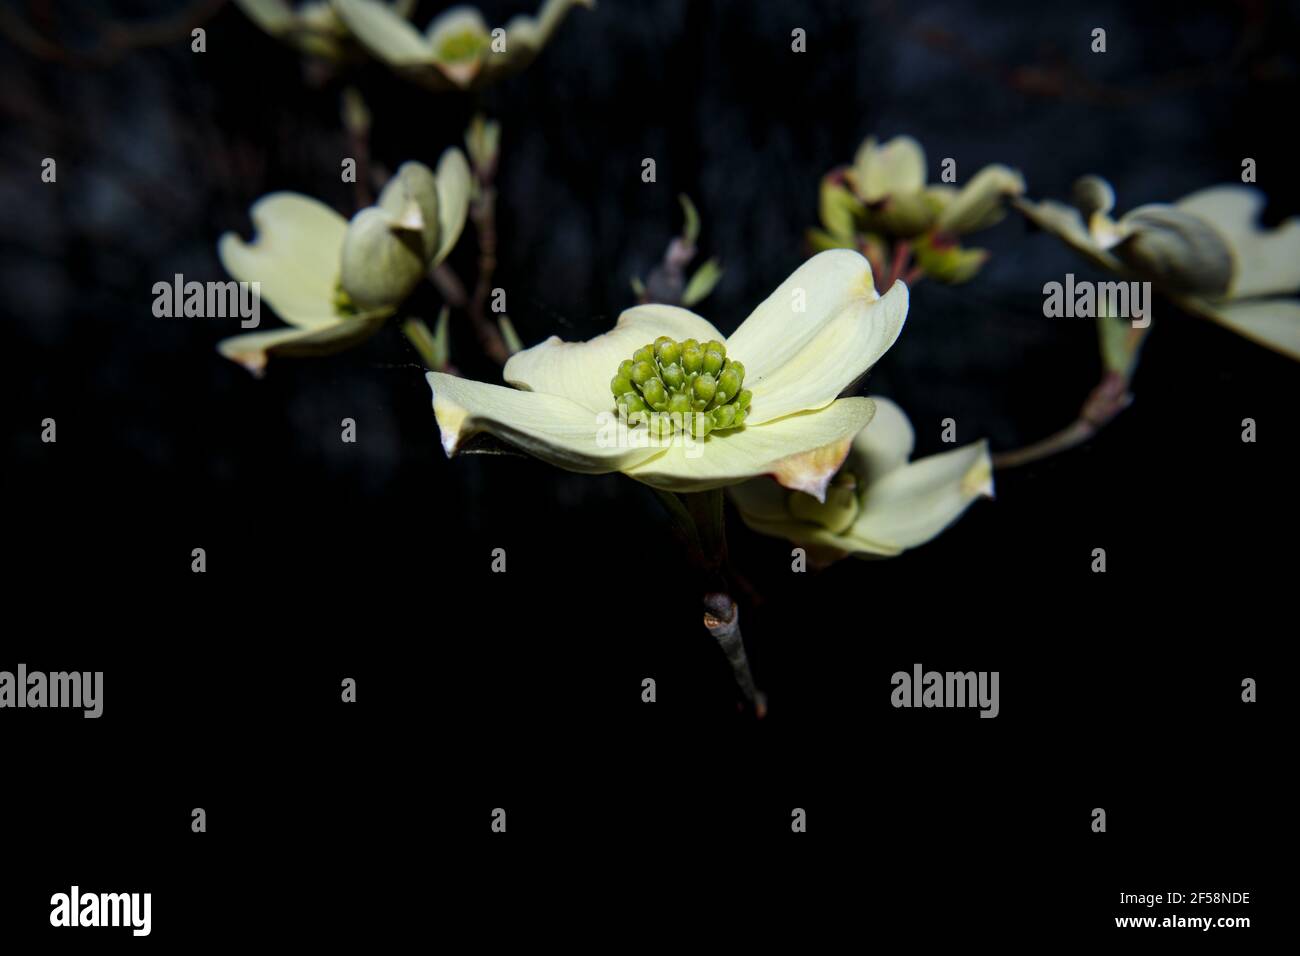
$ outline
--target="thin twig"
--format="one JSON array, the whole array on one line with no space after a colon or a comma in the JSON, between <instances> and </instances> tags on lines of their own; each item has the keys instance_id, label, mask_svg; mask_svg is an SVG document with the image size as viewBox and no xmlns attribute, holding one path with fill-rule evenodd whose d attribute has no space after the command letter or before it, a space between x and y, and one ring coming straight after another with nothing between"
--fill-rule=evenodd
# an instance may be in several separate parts
<instances>
[{"instance_id":1,"label":"thin twig","mask_svg":"<svg viewBox=\"0 0 1300 956\"><path fill-rule=\"evenodd\" d=\"M1133 402L1133 397L1128 390L1129 379L1118 372L1107 372L1085 401L1077 420L1051 436L1026 447L993 455L994 468L1007 469L1043 459L1078 446L1091 438Z\"/></svg>"},{"instance_id":2,"label":"thin twig","mask_svg":"<svg viewBox=\"0 0 1300 956\"><path fill-rule=\"evenodd\" d=\"M470 207L470 217L475 226L479 245L479 266L476 286L469 304L468 313L481 347L488 356L499 365L504 365L512 355L498 327L487 315L488 300L492 292L492 281L496 266L495 189L490 182L480 181L478 194Z\"/></svg>"},{"instance_id":3,"label":"thin twig","mask_svg":"<svg viewBox=\"0 0 1300 956\"><path fill-rule=\"evenodd\" d=\"M452 308L465 309L468 305L468 294L463 282L448 263L444 262L430 270L429 277L444 299Z\"/></svg>"},{"instance_id":4,"label":"thin twig","mask_svg":"<svg viewBox=\"0 0 1300 956\"><path fill-rule=\"evenodd\" d=\"M767 713L767 698L756 686L745 649L739 623L738 607L727 593L711 592L704 595L704 625L718 643L730 663L736 683L745 701L753 709L756 719L762 719Z\"/></svg>"},{"instance_id":5,"label":"thin twig","mask_svg":"<svg viewBox=\"0 0 1300 956\"><path fill-rule=\"evenodd\" d=\"M126 24L111 22L104 25L96 47L83 51L71 50L42 34L16 11L0 6L0 33L31 56L75 68L101 68L111 66L135 50L165 46L189 38L193 30L208 20L225 4L225 0L199 0L175 14L155 21Z\"/></svg>"}]
</instances>

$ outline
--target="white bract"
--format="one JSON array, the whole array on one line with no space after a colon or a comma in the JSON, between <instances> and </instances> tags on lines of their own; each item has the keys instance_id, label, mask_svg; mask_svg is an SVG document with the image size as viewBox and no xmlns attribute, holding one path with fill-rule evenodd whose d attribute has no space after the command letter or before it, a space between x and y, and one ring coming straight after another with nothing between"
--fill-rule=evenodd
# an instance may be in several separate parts
<instances>
[{"instance_id":1,"label":"white bract","mask_svg":"<svg viewBox=\"0 0 1300 956\"><path fill-rule=\"evenodd\" d=\"M511 357L502 374L513 389L434 372L427 374L444 451L451 457L475 434L483 431L563 469L594 474L618 471L654 487L673 492L705 491L764 475L821 500L856 436L870 421L877 405L865 397L840 398L891 346L903 328L908 306L908 287L899 281L883 296L876 293L869 262L854 251L834 250L819 254L800 267L759 306L730 338L724 337L707 320L686 309L661 305L641 305L623 312L613 330L584 343L566 343L555 337ZM752 392L743 426L687 442L679 432L672 441L605 440L616 405L610 382L627 358L659 338L724 343L727 358L744 364L744 388ZM644 439L645 425L629 430Z\"/></svg>"},{"instance_id":2,"label":"white bract","mask_svg":"<svg viewBox=\"0 0 1300 956\"><path fill-rule=\"evenodd\" d=\"M376 205L359 211L350 222L320 200L290 192L273 193L255 202L250 214L257 233L251 244L228 232L219 239L218 253L225 268L236 280L260 283L261 298L291 327L236 336L219 342L219 353L260 375L270 355L305 356L329 354L347 348L374 333L433 265L442 262L455 244L465 225L472 186L471 172L463 153L453 147L442 155L436 174L421 163L405 162L381 192Z\"/></svg>"},{"instance_id":3,"label":"white bract","mask_svg":"<svg viewBox=\"0 0 1300 956\"><path fill-rule=\"evenodd\" d=\"M503 76L522 70L537 56L573 6L594 6L594 0L546 0L537 16L514 16L499 33L490 29L480 12L471 6L453 6L433 20L423 34L380 0L334 0L334 9L355 37L373 54L401 74L432 89L476 89Z\"/></svg>"},{"instance_id":4,"label":"white bract","mask_svg":"<svg viewBox=\"0 0 1300 956\"><path fill-rule=\"evenodd\" d=\"M955 522L978 497L993 497L992 463L985 440L910 462L915 431L902 410L890 400L875 396L876 413L870 425L857 435L839 472L832 479L824 500L819 501L799 491L787 491L764 477L728 489L745 523L758 532L782 538L813 550L822 558L892 556L929 541Z\"/></svg>"},{"instance_id":5,"label":"white bract","mask_svg":"<svg viewBox=\"0 0 1300 956\"><path fill-rule=\"evenodd\" d=\"M1151 283L1181 307L1290 357L1300 360L1300 300L1294 296L1300 288L1300 218L1293 217L1270 231L1257 223L1266 199L1259 190L1243 185L1221 185L1198 191L1173 204L1151 204L1134 209L1117 220L1110 217L1115 195L1109 184L1096 176L1082 178L1075 187L1076 207L1052 201L1018 203L1018 207L1034 223L1058 237L1099 267Z\"/></svg>"}]
</instances>

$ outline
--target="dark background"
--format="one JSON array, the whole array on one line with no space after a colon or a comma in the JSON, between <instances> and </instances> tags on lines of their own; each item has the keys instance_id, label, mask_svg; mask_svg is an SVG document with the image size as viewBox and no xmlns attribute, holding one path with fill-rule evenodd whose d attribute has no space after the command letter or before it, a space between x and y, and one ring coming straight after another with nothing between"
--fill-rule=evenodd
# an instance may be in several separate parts
<instances>
[{"instance_id":1,"label":"dark background","mask_svg":"<svg viewBox=\"0 0 1300 956\"><path fill-rule=\"evenodd\" d=\"M742 600L743 632L772 713L758 724L736 713L730 671L710 639L653 494L622 476L576 477L515 457L443 458L418 358L393 323L363 347L323 361L275 360L260 382L214 352L236 321L153 318L152 283L166 278L223 279L214 244L225 229L249 236L248 205L274 189L296 189L353 212L351 187L340 182L339 80L313 82L297 56L226 7L208 21L207 53L191 54L188 38L93 65L103 37L90 17L151 18L171 6L45 4L69 57L42 56L0 39L0 180L9 608L0 668L105 670L105 716L3 711L5 932L44 932L54 891L151 889L156 946L204 940L390 938L463 922L488 942L521 923L541 939L586 939L606 919L636 928L694 910L721 941L791 919L809 946L888 933L1120 938L1163 932L1114 929L1119 891L1251 890L1254 928L1230 939L1244 946L1266 933L1284 679L1277 649L1293 618L1295 365L1222 329L1158 310L1128 410L1086 448L998 477L998 492L936 541L898 559L791 575L788 545L730 523L732 554L763 600ZM374 111L374 161L435 160L480 105L502 122L499 279L522 339L586 338L607 329L681 224L676 195L687 191L701 209L701 255L719 255L727 273L699 310L728 333L803 259L821 173L849 160L865 135L911 134L965 178L990 161L1022 169L1033 197L1063 197L1078 174L1106 174L1125 209L1238 178L1242 157L1256 158L1271 222L1300 211L1289 120L1298 90L1296 6L1274 4L604 3L572 13L536 64L483 97L431 96L370 63L353 76ZM975 240L995 255L966 287L917 286L905 333L872 374L867 390L897 399L917 426L918 456L941 450L940 420L955 417L960 438L1016 448L1069 422L1099 373L1092 323L1042 318L1042 283L1089 268L1014 217ZM891 709L888 676L919 661L927 668L1001 670L1001 716ZM473 377L495 379L466 328L454 330L453 361ZM530 4L484 3L492 25ZM472 227L451 262L472 273ZM1259 679L1261 703L1240 703L1242 677ZM793 806L809 810L809 834L789 834ZM188 832L193 806L207 808L209 833ZM360 683L355 707L337 699L344 676ZM1108 53L1088 52L1092 27L1107 28ZM1089 832L1092 807L1107 808L1109 833ZM487 830L496 806L509 811L505 838ZM341 418L357 419L359 443L338 441ZM40 183L42 157L58 159L58 184ZM58 444L39 442L42 418L58 420ZM190 573L191 548L207 549L208 573ZM1108 574L1090 573L1092 548L1107 549ZM658 703L640 703L644 676L658 680ZM1243 417L1259 422L1257 444L1239 441ZM790 52L792 28L808 31L808 53ZM507 549L507 574L489 572L494 547ZM640 181L645 156L656 158L658 183ZM79 947L116 938L81 930ZM431 293L411 304L432 320Z\"/></svg>"}]
</instances>

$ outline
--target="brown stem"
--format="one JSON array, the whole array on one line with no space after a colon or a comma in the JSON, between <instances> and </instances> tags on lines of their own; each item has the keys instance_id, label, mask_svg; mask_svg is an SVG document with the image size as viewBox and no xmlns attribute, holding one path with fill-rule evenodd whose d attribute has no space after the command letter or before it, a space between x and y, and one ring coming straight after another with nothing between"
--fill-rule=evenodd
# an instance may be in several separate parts
<instances>
[{"instance_id":1,"label":"brown stem","mask_svg":"<svg viewBox=\"0 0 1300 956\"><path fill-rule=\"evenodd\" d=\"M754 712L756 719L762 719L767 713L767 698L756 686L746 653L739 625L738 607L728 594L720 592L711 592L704 595L704 625L719 644L730 664L737 685L746 703Z\"/></svg>"},{"instance_id":2,"label":"brown stem","mask_svg":"<svg viewBox=\"0 0 1300 956\"><path fill-rule=\"evenodd\" d=\"M448 305L454 308L465 309L468 304L468 294L463 282L451 267L444 261L429 271L429 277Z\"/></svg>"},{"instance_id":3,"label":"brown stem","mask_svg":"<svg viewBox=\"0 0 1300 956\"><path fill-rule=\"evenodd\" d=\"M1128 391L1128 377L1111 370L1105 374L1099 384L1092 390L1080 411L1078 419L1060 431L1040 441L1016 450L998 453L993 456L994 468L1007 469L1043 459L1075 447L1090 439L1132 402L1132 396Z\"/></svg>"},{"instance_id":4,"label":"brown stem","mask_svg":"<svg viewBox=\"0 0 1300 956\"><path fill-rule=\"evenodd\" d=\"M492 292L492 281L496 266L495 189L490 182L480 181L479 194L471 204L470 217L475 226L479 245L479 266L476 286L469 304L468 312L481 347L488 356L499 365L504 365L511 355L498 326L487 315L488 300Z\"/></svg>"},{"instance_id":5,"label":"brown stem","mask_svg":"<svg viewBox=\"0 0 1300 956\"><path fill-rule=\"evenodd\" d=\"M887 281L882 287L882 291L888 291L892 286L903 274L909 260L911 252L911 244L906 240L900 240L895 246L894 253Z\"/></svg>"},{"instance_id":6,"label":"brown stem","mask_svg":"<svg viewBox=\"0 0 1300 956\"><path fill-rule=\"evenodd\" d=\"M354 199L358 210L368 207L374 201L370 186L370 116L361 94L355 88L349 87L342 94L341 114L350 149L355 159Z\"/></svg>"}]
</instances>

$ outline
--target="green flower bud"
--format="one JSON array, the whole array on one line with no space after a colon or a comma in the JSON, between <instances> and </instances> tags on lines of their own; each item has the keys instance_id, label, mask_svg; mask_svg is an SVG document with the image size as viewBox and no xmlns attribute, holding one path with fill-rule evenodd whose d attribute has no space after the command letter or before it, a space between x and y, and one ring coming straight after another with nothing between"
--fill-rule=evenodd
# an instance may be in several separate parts
<instances>
[{"instance_id":1,"label":"green flower bud","mask_svg":"<svg viewBox=\"0 0 1300 956\"><path fill-rule=\"evenodd\" d=\"M710 415L700 412L696 412L688 417L686 421L687 428L692 436L697 439L701 439L707 437L714 427L713 419Z\"/></svg>"},{"instance_id":2,"label":"green flower bud","mask_svg":"<svg viewBox=\"0 0 1300 956\"><path fill-rule=\"evenodd\" d=\"M682 350L682 346L671 340L669 340L663 344L656 347L656 356L662 366L670 366L679 363Z\"/></svg>"},{"instance_id":3,"label":"green flower bud","mask_svg":"<svg viewBox=\"0 0 1300 956\"><path fill-rule=\"evenodd\" d=\"M691 346L687 345L683 347L681 359L681 363L684 369L689 373L699 373L703 367L704 357L704 352L696 346Z\"/></svg>"},{"instance_id":4,"label":"green flower bud","mask_svg":"<svg viewBox=\"0 0 1300 956\"><path fill-rule=\"evenodd\" d=\"M752 392L747 389L742 389L737 395L735 404L737 405L739 410L748 410L752 397Z\"/></svg>"},{"instance_id":5,"label":"green flower bud","mask_svg":"<svg viewBox=\"0 0 1300 956\"><path fill-rule=\"evenodd\" d=\"M657 379L657 373L653 361L637 360L633 366L631 373L631 380L637 387L642 387L648 382L653 379Z\"/></svg>"},{"instance_id":6,"label":"green flower bud","mask_svg":"<svg viewBox=\"0 0 1300 956\"><path fill-rule=\"evenodd\" d=\"M640 395L630 390L619 397L619 405L625 409L627 415L649 411L647 404Z\"/></svg>"},{"instance_id":7,"label":"green flower bud","mask_svg":"<svg viewBox=\"0 0 1300 956\"><path fill-rule=\"evenodd\" d=\"M695 398L707 403L713 399L717 389L717 383L715 379L711 374L703 373L696 378L693 383L693 392Z\"/></svg>"},{"instance_id":8,"label":"green flower bud","mask_svg":"<svg viewBox=\"0 0 1300 956\"><path fill-rule=\"evenodd\" d=\"M662 382L657 378L652 378L641 387L641 393L645 400L651 408L657 411L662 410L667 407L668 393Z\"/></svg>"},{"instance_id":9,"label":"green flower bud","mask_svg":"<svg viewBox=\"0 0 1300 956\"><path fill-rule=\"evenodd\" d=\"M739 393L741 385L741 376L733 369L727 369L721 373L718 379L717 395L715 400L720 404L731 400Z\"/></svg>"},{"instance_id":10,"label":"green flower bud","mask_svg":"<svg viewBox=\"0 0 1300 956\"><path fill-rule=\"evenodd\" d=\"M744 377L744 365L726 357L724 344L713 339L702 348L694 339L681 343L661 335L654 343L637 349L632 359L622 361L610 384L617 408L632 424L647 423L650 433L657 437L668 437L680 429L697 438L704 438L715 429L736 427L744 423L744 408L735 401ZM747 391L743 393L746 406L752 395Z\"/></svg>"}]
</instances>

